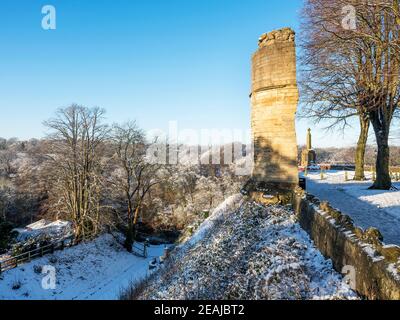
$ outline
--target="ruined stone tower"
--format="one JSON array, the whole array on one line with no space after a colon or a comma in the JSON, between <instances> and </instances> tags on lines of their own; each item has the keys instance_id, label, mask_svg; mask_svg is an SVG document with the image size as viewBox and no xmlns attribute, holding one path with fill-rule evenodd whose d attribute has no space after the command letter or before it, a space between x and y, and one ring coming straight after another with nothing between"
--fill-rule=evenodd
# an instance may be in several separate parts
<instances>
[{"instance_id":1,"label":"ruined stone tower","mask_svg":"<svg viewBox=\"0 0 400 320\"><path fill-rule=\"evenodd\" d=\"M254 145L254 165L252 177L257 186L268 189L293 190L298 184L297 149L295 126L295 117L298 101L298 91L296 77L295 32L289 28L285 28L262 35L259 40L259 48L252 58L251 126Z\"/></svg>"}]
</instances>

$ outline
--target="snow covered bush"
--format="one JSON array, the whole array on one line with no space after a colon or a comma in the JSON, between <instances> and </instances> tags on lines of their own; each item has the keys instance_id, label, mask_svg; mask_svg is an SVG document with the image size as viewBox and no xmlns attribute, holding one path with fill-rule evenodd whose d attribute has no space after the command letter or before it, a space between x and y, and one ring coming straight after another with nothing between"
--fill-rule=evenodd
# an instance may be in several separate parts
<instances>
[{"instance_id":1,"label":"snow covered bush","mask_svg":"<svg viewBox=\"0 0 400 320\"><path fill-rule=\"evenodd\" d=\"M40 236L33 238L31 238L25 241L15 243L11 245L11 249L10 252L11 256L17 256L27 252L30 251L34 250L47 245L51 244L51 239L49 236L45 235L40 235Z\"/></svg>"},{"instance_id":2,"label":"snow covered bush","mask_svg":"<svg viewBox=\"0 0 400 320\"><path fill-rule=\"evenodd\" d=\"M10 245L14 235L12 231L13 228L11 223L4 221L3 221L0 216L0 254L2 254L6 252Z\"/></svg>"},{"instance_id":3,"label":"snow covered bush","mask_svg":"<svg viewBox=\"0 0 400 320\"><path fill-rule=\"evenodd\" d=\"M11 289L14 290L19 290L21 288L22 284L23 283L19 280L15 280L13 284L12 285Z\"/></svg>"},{"instance_id":4,"label":"snow covered bush","mask_svg":"<svg viewBox=\"0 0 400 320\"><path fill-rule=\"evenodd\" d=\"M184 233L197 229L207 216L207 212L211 212L215 208L228 197L239 192L241 186L245 178L236 176L230 167L219 168L218 174L211 174L213 167L205 165L201 166L197 165L177 165L169 168L169 172L170 178L165 180L153 194L149 208L153 207L153 203L158 209L157 213L152 217L151 223L154 228L163 229L175 229L180 230Z\"/></svg>"},{"instance_id":5,"label":"snow covered bush","mask_svg":"<svg viewBox=\"0 0 400 320\"><path fill-rule=\"evenodd\" d=\"M34 265L33 268L34 273L37 274L41 274L43 269L44 268L40 265Z\"/></svg>"}]
</instances>

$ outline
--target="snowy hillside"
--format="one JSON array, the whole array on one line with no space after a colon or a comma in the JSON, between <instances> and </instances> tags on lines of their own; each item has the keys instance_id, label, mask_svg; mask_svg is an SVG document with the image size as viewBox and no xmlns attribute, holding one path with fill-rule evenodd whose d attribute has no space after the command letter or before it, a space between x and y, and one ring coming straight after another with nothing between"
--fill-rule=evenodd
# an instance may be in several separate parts
<instances>
[{"instance_id":1,"label":"snowy hillside","mask_svg":"<svg viewBox=\"0 0 400 320\"><path fill-rule=\"evenodd\" d=\"M342 280L341 275L334 271L330 261L325 260L319 251L315 249L308 236L295 221L293 213L284 207L276 206L265 207L245 201L238 195L229 199L204 222L197 233L182 246L177 248L163 268L153 274L145 281L127 291L123 298L128 299L331 299L357 298L355 294Z\"/></svg>"},{"instance_id":2,"label":"snowy hillside","mask_svg":"<svg viewBox=\"0 0 400 320\"><path fill-rule=\"evenodd\" d=\"M137 257L124 249L109 235L104 235L91 242L84 243L44 257L3 273L0 277L0 300L13 299L60 299L64 300L75 299L81 300L90 299L117 299L121 289L128 285L130 281L144 277L148 271L148 264L154 257L162 255L164 246L150 246L149 251L149 257L145 259ZM56 289L42 289L42 281L45 276L40 271L45 264L55 267L56 274Z\"/></svg>"}]
</instances>

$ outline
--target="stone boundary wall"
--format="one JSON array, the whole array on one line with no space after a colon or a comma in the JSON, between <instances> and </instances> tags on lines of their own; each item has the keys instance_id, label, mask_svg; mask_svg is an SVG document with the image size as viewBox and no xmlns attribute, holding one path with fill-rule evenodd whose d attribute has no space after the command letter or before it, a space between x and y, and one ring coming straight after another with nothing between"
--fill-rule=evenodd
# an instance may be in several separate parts
<instances>
[{"instance_id":1,"label":"stone boundary wall","mask_svg":"<svg viewBox=\"0 0 400 320\"><path fill-rule=\"evenodd\" d=\"M353 266L355 271L355 290L363 297L367 299L400 300L400 247L395 245L385 245L382 241L382 237L378 229L370 228L365 231L354 225L350 217L331 207L328 202L323 201L303 191L297 190L292 199L293 207L302 228L309 234L315 245L325 257L331 259L335 270L342 272L344 266Z\"/></svg>"}]
</instances>

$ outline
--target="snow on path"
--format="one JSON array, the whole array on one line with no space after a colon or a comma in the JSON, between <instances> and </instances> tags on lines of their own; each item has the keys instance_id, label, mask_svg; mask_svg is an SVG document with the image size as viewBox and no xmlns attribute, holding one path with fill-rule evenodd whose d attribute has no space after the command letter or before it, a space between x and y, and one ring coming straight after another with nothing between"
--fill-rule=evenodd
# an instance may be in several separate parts
<instances>
[{"instance_id":1,"label":"snow on path","mask_svg":"<svg viewBox=\"0 0 400 320\"><path fill-rule=\"evenodd\" d=\"M164 246L152 246L148 249L149 257L144 259L129 253L116 243L110 235L104 235L93 241L81 244L75 247L69 248L30 262L19 267L5 272L0 277L0 300L29 299L62 300L108 300L117 299L121 289L125 287L132 281L146 276L149 262L155 257L162 255ZM53 265L56 269L56 288L52 290L44 290L41 285L44 275L34 272L34 266ZM15 283L20 283L20 289L11 289Z\"/></svg>"},{"instance_id":2,"label":"snow on path","mask_svg":"<svg viewBox=\"0 0 400 320\"><path fill-rule=\"evenodd\" d=\"M378 228L381 232L384 238L384 242L388 244L395 244L400 245L400 191L385 191L367 190L368 186L371 185L371 181L361 182L356 182L352 181L344 182L344 172L327 172L327 180L320 180L320 173L310 173L307 177L307 191L320 199L329 201L333 207L335 207L351 217L357 226L364 228L373 227ZM353 175L349 172L349 180ZM400 187L399 183L394 185Z\"/></svg>"}]
</instances>

